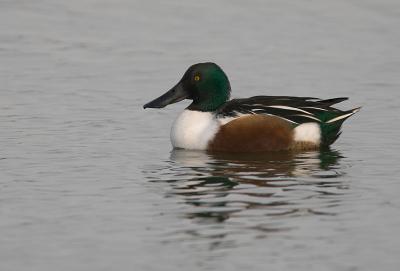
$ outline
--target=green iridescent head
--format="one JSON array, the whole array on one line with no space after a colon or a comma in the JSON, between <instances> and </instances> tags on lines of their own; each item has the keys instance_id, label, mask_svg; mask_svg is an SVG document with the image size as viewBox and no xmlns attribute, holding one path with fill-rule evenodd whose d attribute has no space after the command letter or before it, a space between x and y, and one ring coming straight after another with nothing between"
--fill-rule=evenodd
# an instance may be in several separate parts
<instances>
[{"instance_id":1,"label":"green iridescent head","mask_svg":"<svg viewBox=\"0 0 400 271\"><path fill-rule=\"evenodd\" d=\"M229 99L231 90L228 78L222 69L214 63L209 62L207 63L199 63L191 66L185 73L182 78L173 88L163 95L156 99L144 105L144 108L162 108L170 104L178 102L184 99L189 99L194 100L187 109L192 110L203 111L208 112L217 110L222 105Z\"/></svg>"}]
</instances>

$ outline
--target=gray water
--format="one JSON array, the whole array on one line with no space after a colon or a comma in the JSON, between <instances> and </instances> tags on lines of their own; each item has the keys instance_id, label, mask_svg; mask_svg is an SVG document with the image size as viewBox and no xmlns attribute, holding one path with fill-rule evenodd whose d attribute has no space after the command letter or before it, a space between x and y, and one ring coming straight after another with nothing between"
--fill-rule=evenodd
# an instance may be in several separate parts
<instances>
[{"instance_id":1,"label":"gray water","mask_svg":"<svg viewBox=\"0 0 400 271\"><path fill-rule=\"evenodd\" d=\"M42 1L0 0L0 270L326 270L400 270L400 238L399 121L400 83L400 4L398 0L276 1L114 1L96 0ZM165 91L178 81L189 64L211 60L222 66L230 78L234 97L248 97L254 95L286 95L328 98L346 96L352 98L338 107L345 109L363 106L361 111L345 123L342 136L329 151L263 155L210 155L202 152L172 151L168 137L172 121L189 102L182 102L162 110L143 110L142 105Z\"/></svg>"}]
</instances>

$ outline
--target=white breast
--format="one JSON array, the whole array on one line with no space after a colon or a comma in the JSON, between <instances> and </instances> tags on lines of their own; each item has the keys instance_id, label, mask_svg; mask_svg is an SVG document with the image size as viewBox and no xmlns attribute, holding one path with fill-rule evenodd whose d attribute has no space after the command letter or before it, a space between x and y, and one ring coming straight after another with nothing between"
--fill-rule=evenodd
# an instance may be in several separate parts
<instances>
[{"instance_id":1,"label":"white breast","mask_svg":"<svg viewBox=\"0 0 400 271\"><path fill-rule=\"evenodd\" d=\"M204 112L188 110L184 110L177 118L174 122L172 126L171 133L171 142L174 148L181 148L195 150L206 150L209 141L214 137L218 130L220 123L211 112Z\"/></svg>"}]
</instances>

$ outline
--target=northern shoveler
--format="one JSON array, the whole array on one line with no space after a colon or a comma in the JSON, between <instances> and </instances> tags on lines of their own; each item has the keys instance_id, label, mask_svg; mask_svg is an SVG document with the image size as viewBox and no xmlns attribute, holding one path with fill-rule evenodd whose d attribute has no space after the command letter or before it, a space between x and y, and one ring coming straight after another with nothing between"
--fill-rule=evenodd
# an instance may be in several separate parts
<instances>
[{"instance_id":1,"label":"northern shoveler","mask_svg":"<svg viewBox=\"0 0 400 271\"><path fill-rule=\"evenodd\" d=\"M176 119L171 130L171 140L173 147L178 148L197 150L241 152L256 152L267 151L316 149L320 147L331 145L339 136L342 123L348 118L357 112L360 108L344 111L332 107L332 106L349 98L322 99L307 97L273 96L258 96L247 98L229 100L231 89L228 77L220 67L214 63L200 63L191 66L184 74L181 80L170 90L158 98L144 105L144 108L161 108L188 98L193 101Z\"/></svg>"}]
</instances>

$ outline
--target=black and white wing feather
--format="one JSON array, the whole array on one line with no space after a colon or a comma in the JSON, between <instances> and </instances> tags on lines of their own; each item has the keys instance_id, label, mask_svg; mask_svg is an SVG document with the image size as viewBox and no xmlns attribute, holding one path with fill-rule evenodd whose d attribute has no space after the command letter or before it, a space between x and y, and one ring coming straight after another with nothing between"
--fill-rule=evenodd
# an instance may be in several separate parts
<instances>
[{"instance_id":1,"label":"black and white wing feather","mask_svg":"<svg viewBox=\"0 0 400 271\"><path fill-rule=\"evenodd\" d=\"M349 98L337 98L325 100L311 97L272 96L255 96L250 98L240 99L234 99L229 101L217 111L217 116L221 118L234 117L238 117L243 115L256 114L261 114L278 117L284 119L293 124L297 125L308 122L316 122L320 123L341 115L345 112L332 107L332 105L348 99Z\"/></svg>"}]
</instances>

